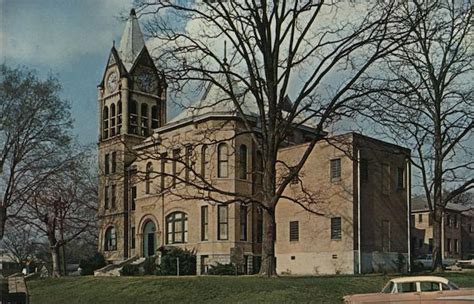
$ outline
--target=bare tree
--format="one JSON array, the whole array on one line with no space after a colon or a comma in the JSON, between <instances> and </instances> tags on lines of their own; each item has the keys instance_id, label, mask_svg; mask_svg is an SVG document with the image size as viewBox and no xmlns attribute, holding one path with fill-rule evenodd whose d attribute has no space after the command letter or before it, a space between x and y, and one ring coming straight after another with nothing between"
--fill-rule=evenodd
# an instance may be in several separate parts
<instances>
[{"instance_id":1,"label":"bare tree","mask_svg":"<svg viewBox=\"0 0 474 304\"><path fill-rule=\"evenodd\" d=\"M95 227L96 218L95 217L97 199L90 191L88 175L88 168L84 162L85 155L81 153L80 154L69 157L68 167L61 171L57 171L41 181L38 187L34 189L21 212L17 216L18 219L31 226L47 238L49 245L52 263L52 273L53 277L57 277L63 274L62 270L65 257L64 250L64 246L73 240L87 233Z\"/></svg>"},{"instance_id":2,"label":"bare tree","mask_svg":"<svg viewBox=\"0 0 474 304\"><path fill-rule=\"evenodd\" d=\"M351 108L347 106L360 95L350 94L350 89L373 64L400 47L410 29L399 28L400 20L408 11L398 11L399 5L396 1L362 6L360 18L354 18L351 9L361 9L360 5L303 1L204 1L194 4L181 5L179 1L138 1L138 10L148 21L146 28L160 45L156 59L172 91L177 94L196 89L202 83L217 87L222 92L211 104L190 106L198 112L207 107L216 107L232 109L242 127L233 137L248 134L262 157L260 169L255 172L261 182L258 192L248 195L223 189L209 182L194 169L184 156L179 162L200 181L195 185L207 200L229 204L239 202L255 204L264 210L261 275L270 276L276 274L274 261L275 209L288 184L298 178L298 174L316 144L325 138L325 128L329 127L343 115L350 115ZM289 134L300 128L304 128L308 131L306 148L296 163L284 164L278 160L278 150L287 143ZM176 177L169 177L183 183L190 183L186 174ZM203 143L212 143L212 136L205 136ZM167 159L176 161L176 157L168 154ZM213 126L209 130L222 129L222 126ZM297 204L298 200L287 198ZM189 109L190 105L180 104ZM188 27L183 30L183 22Z\"/></svg>"},{"instance_id":3,"label":"bare tree","mask_svg":"<svg viewBox=\"0 0 474 304\"><path fill-rule=\"evenodd\" d=\"M27 69L13 69L1 64L0 69L0 172L1 176L0 185L0 240L3 236L6 220L20 211L22 206L27 200L26 195L36 188L43 179L63 165L60 163L50 162L50 159L63 152L70 139L71 120L68 103L59 97L60 85L55 77L50 77L45 80L39 79L34 72Z\"/></svg>"},{"instance_id":4,"label":"bare tree","mask_svg":"<svg viewBox=\"0 0 474 304\"><path fill-rule=\"evenodd\" d=\"M441 231L443 214L447 204L474 187L473 171L472 136L474 112L472 79L474 75L473 70L473 8L470 2L443 1L412 1L404 5L416 8L414 13L401 24L404 28L413 28L408 45L404 44L394 53L383 62L381 77L369 77L360 89L365 92L370 91L365 100L368 117L376 120L383 133L391 137L397 142L412 148L415 154L412 158L412 163L418 170L422 188L434 221L433 270L440 270L442 265L441 256L442 241Z\"/></svg>"},{"instance_id":5,"label":"bare tree","mask_svg":"<svg viewBox=\"0 0 474 304\"><path fill-rule=\"evenodd\" d=\"M37 248L36 240L37 234L35 230L30 226L26 225L22 225L18 223L14 223L6 229L4 240L0 241L2 249L6 250L6 254L23 267L27 261L35 259Z\"/></svg>"}]
</instances>

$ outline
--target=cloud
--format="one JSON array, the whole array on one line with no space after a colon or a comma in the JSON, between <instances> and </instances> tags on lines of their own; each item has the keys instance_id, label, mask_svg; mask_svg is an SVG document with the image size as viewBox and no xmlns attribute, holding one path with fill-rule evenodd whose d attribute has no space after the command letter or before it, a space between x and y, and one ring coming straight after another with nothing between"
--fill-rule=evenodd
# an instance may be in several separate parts
<instances>
[{"instance_id":1,"label":"cloud","mask_svg":"<svg viewBox=\"0 0 474 304\"><path fill-rule=\"evenodd\" d=\"M55 68L74 61L78 56L103 54L112 44L112 37L119 37L124 25L117 16L130 8L132 0L116 0L96 1L92 0L78 1L61 1L57 0L39 1L29 1L25 0L13 1L2 0L0 4L1 19L0 28L0 39L2 46L0 50L1 61L12 61L24 64L32 63L44 65Z\"/></svg>"}]
</instances>

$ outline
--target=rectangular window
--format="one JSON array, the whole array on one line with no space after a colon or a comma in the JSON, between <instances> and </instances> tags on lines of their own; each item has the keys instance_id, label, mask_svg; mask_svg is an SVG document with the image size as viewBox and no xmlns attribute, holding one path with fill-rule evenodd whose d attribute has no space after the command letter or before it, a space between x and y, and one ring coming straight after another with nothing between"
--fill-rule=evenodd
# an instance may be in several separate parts
<instances>
[{"instance_id":1,"label":"rectangular window","mask_svg":"<svg viewBox=\"0 0 474 304\"><path fill-rule=\"evenodd\" d=\"M342 236L342 230L341 232L342 226L341 217L335 217L331 218L331 239L334 240L340 240Z\"/></svg>"},{"instance_id":2,"label":"rectangular window","mask_svg":"<svg viewBox=\"0 0 474 304\"><path fill-rule=\"evenodd\" d=\"M131 210L135 210L136 206L136 202L137 190L136 186L133 186L131 190Z\"/></svg>"},{"instance_id":3,"label":"rectangular window","mask_svg":"<svg viewBox=\"0 0 474 304\"><path fill-rule=\"evenodd\" d=\"M192 155L192 146L188 145L185 149L185 181L188 182L189 182L190 173L192 168L192 163L191 159Z\"/></svg>"},{"instance_id":4,"label":"rectangular window","mask_svg":"<svg viewBox=\"0 0 474 304\"><path fill-rule=\"evenodd\" d=\"M105 209L109 209L109 186L105 186L104 189L104 207Z\"/></svg>"},{"instance_id":5,"label":"rectangular window","mask_svg":"<svg viewBox=\"0 0 474 304\"><path fill-rule=\"evenodd\" d=\"M451 216L449 215L446 216L446 221L445 225L450 227L451 225Z\"/></svg>"},{"instance_id":6,"label":"rectangular window","mask_svg":"<svg viewBox=\"0 0 474 304\"><path fill-rule=\"evenodd\" d=\"M420 214L418 216L418 222L421 223L423 222L423 216L424 215Z\"/></svg>"},{"instance_id":7,"label":"rectangular window","mask_svg":"<svg viewBox=\"0 0 474 304\"><path fill-rule=\"evenodd\" d=\"M228 240L228 206L226 205L219 205L218 208L218 240Z\"/></svg>"},{"instance_id":8,"label":"rectangular window","mask_svg":"<svg viewBox=\"0 0 474 304\"><path fill-rule=\"evenodd\" d=\"M298 184L299 182L299 178L298 174L296 175L291 179L290 183L293 184ZM289 169L289 173L291 174L295 172L296 171L296 167L290 167Z\"/></svg>"},{"instance_id":9,"label":"rectangular window","mask_svg":"<svg viewBox=\"0 0 474 304\"><path fill-rule=\"evenodd\" d=\"M457 228L458 228L458 218L456 213L453 217L454 227Z\"/></svg>"},{"instance_id":10,"label":"rectangular window","mask_svg":"<svg viewBox=\"0 0 474 304\"><path fill-rule=\"evenodd\" d=\"M207 241L208 239L208 206L201 206L201 241Z\"/></svg>"},{"instance_id":11,"label":"rectangular window","mask_svg":"<svg viewBox=\"0 0 474 304\"><path fill-rule=\"evenodd\" d=\"M112 191L111 196L111 207L113 210L116 206L116 185L112 185L111 190Z\"/></svg>"},{"instance_id":12,"label":"rectangular window","mask_svg":"<svg viewBox=\"0 0 474 304\"><path fill-rule=\"evenodd\" d=\"M162 193L165 189L165 183L166 171L165 173L166 167L167 157L167 153L163 153L161 154L160 169L161 174L160 179L160 187Z\"/></svg>"},{"instance_id":13,"label":"rectangular window","mask_svg":"<svg viewBox=\"0 0 474 304\"><path fill-rule=\"evenodd\" d=\"M382 220L382 251L385 252L390 252L391 241L390 240L390 221L386 220ZM422 244L422 240L420 240L421 242L421 246Z\"/></svg>"},{"instance_id":14,"label":"rectangular window","mask_svg":"<svg viewBox=\"0 0 474 304\"><path fill-rule=\"evenodd\" d=\"M247 241L247 207L245 206L240 206L240 240L243 241Z\"/></svg>"},{"instance_id":15,"label":"rectangular window","mask_svg":"<svg viewBox=\"0 0 474 304\"><path fill-rule=\"evenodd\" d=\"M107 175L110 173L109 162L110 164L110 156L109 154L105 154L104 163L104 174Z\"/></svg>"},{"instance_id":16,"label":"rectangular window","mask_svg":"<svg viewBox=\"0 0 474 304\"><path fill-rule=\"evenodd\" d=\"M299 239L299 222L297 221L293 221L289 222L289 240L292 241L298 241Z\"/></svg>"},{"instance_id":17,"label":"rectangular window","mask_svg":"<svg viewBox=\"0 0 474 304\"><path fill-rule=\"evenodd\" d=\"M330 160L330 173L331 181L336 181L340 180L341 176L341 159L334 159Z\"/></svg>"},{"instance_id":18,"label":"rectangular window","mask_svg":"<svg viewBox=\"0 0 474 304\"><path fill-rule=\"evenodd\" d=\"M390 190L390 166L387 164L382 164L382 193L385 194L389 194Z\"/></svg>"},{"instance_id":19,"label":"rectangular window","mask_svg":"<svg viewBox=\"0 0 474 304\"><path fill-rule=\"evenodd\" d=\"M468 228L470 233L474 232L473 231L473 229L472 224L469 224Z\"/></svg>"},{"instance_id":20,"label":"rectangular window","mask_svg":"<svg viewBox=\"0 0 474 304\"><path fill-rule=\"evenodd\" d=\"M135 249L135 227L132 226L131 229L131 249Z\"/></svg>"},{"instance_id":21,"label":"rectangular window","mask_svg":"<svg viewBox=\"0 0 474 304\"><path fill-rule=\"evenodd\" d=\"M361 182L367 182L369 178L368 162L367 159L361 159L360 162L360 176Z\"/></svg>"},{"instance_id":22,"label":"rectangular window","mask_svg":"<svg viewBox=\"0 0 474 304\"><path fill-rule=\"evenodd\" d=\"M178 173L177 168L177 164L179 159L180 151L179 149L175 149L177 150L173 150L172 154L173 154L172 173L172 187L175 188L176 186L177 177Z\"/></svg>"},{"instance_id":23,"label":"rectangular window","mask_svg":"<svg viewBox=\"0 0 474 304\"><path fill-rule=\"evenodd\" d=\"M112 156L111 168L111 172L114 173L116 173L116 152L112 152L111 156Z\"/></svg>"},{"instance_id":24,"label":"rectangular window","mask_svg":"<svg viewBox=\"0 0 474 304\"><path fill-rule=\"evenodd\" d=\"M454 239L454 251L455 253L459 253L459 246L458 239Z\"/></svg>"},{"instance_id":25,"label":"rectangular window","mask_svg":"<svg viewBox=\"0 0 474 304\"><path fill-rule=\"evenodd\" d=\"M449 253L452 251L451 239L448 238L447 241L447 246L446 244L447 250Z\"/></svg>"},{"instance_id":26,"label":"rectangular window","mask_svg":"<svg viewBox=\"0 0 474 304\"><path fill-rule=\"evenodd\" d=\"M403 167L399 167L398 169L397 167L397 189L405 189L405 176L404 169Z\"/></svg>"}]
</instances>

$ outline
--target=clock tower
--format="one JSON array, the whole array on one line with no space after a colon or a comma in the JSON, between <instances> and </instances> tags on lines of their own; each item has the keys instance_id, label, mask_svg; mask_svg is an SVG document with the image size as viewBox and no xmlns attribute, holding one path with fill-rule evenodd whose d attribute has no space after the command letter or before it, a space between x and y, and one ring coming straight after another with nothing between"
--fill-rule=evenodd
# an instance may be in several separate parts
<instances>
[{"instance_id":1,"label":"clock tower","mask_svg":"<svg viewBox=\"0 0 474 304\"><path fill-rule=\"evenodd\" d=\"M163 126L166 121L166 84L163 76L156 67L147 49L138 21L135 11L132 9L121 38L119 48L112 47L101 82L98 86L99 128L98 156L99 160L99 206L98 210L99 224L99 249L109 261L120 261L130 257L134 206L132 203L134 190L129 182L130 172L134 169L129 166L135 159L132 147L141 143L144 139L152 134L152 130Z\"/></svg>"}]
</instances>

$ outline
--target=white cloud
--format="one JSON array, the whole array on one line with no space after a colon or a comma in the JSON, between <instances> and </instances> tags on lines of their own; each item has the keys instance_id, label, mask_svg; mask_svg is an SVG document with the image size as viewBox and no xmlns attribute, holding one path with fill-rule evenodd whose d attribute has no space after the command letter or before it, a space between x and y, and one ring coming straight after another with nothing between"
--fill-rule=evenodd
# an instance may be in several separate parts
<instances>
[{"instance_id":1,"label":"white cloud","mask_svg":"<svg viewBox=\"0 0 474 304\"><path fill-rule=\"evenodd\" d=\"M132 0L89 1L41 1L4 1L0 2L1 14L0 40L2 44L0 55L2 61L12 60L24 64L32 63L56 67L72 62L78 56L103 54L112 44L112 37L118 37L124 25L117 17L123 12L130 8Z\"/></svg>"}]
</instances>

